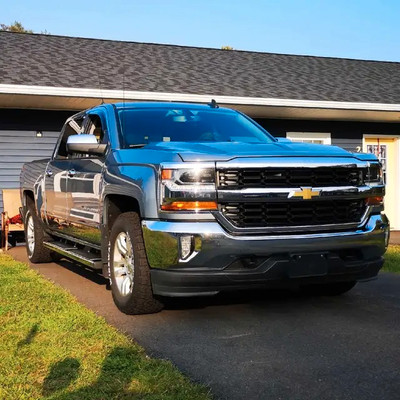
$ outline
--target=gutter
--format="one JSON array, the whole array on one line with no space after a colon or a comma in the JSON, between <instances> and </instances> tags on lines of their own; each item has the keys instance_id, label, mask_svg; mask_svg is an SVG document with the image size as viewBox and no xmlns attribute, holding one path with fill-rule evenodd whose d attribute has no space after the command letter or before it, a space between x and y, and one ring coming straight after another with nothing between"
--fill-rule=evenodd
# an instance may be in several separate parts
<instances>
[{"instance_id":1,"label":"gutter","mask_svg":"<svg viewBox=\"0 0 400 400\"><path fill-rule=\"evenodd\" d=\"M219 104L234 105L261 106L280 107L303 108L329 109L348 110L375 111L381 111L400 112L400 104L378 103L326 101L306 100L234 96L227 96L212 94L203 95L197 94L157 92L152 92L121 90L106 90L91 88L74 88L43 86L26 85L0 84L0 94L17 95L26 95L49 96L81 98L116 99L123 101L165 101L201 103L209 102L213 97Z\"/></svg>"}]
</instances>

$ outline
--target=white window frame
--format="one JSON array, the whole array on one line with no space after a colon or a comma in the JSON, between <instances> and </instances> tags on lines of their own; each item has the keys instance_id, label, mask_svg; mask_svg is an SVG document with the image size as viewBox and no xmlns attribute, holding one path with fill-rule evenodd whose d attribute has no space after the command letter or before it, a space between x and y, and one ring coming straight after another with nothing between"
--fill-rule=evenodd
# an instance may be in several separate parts
<instances>
[{"instance_id":1,"label":"white window frame","mask_svg":"<svg viewBox=\"0 0 400 400\"><path fill-rule=\"evenodd\" d=\"M331 145L331 133L329 132L286 132L286 137L294 142L311 142L315 140L321 141L324 145Z\"/></svg>"}]
</instances>

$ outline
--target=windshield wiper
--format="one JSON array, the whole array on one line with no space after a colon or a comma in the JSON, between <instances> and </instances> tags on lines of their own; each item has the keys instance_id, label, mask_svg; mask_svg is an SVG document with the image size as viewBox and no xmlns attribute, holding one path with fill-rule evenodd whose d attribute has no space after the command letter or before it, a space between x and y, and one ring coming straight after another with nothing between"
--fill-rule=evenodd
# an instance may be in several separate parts
<instances>
[{"instance_id":1,"label":"windshield wiper","mask_svg":"<svg viewBox=\"0 0 400 400\"><path fill-rule=\"evenodd\" d=\"M147 143L145 144L131 144L130 143L129 148L139 148L143 147L147 145Z\"/></svg>"}]
</instances>

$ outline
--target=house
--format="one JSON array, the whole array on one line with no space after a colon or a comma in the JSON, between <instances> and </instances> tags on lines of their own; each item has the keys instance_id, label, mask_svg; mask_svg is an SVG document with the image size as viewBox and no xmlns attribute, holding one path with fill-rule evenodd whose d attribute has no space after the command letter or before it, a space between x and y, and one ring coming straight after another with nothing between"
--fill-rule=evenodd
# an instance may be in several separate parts
<instances>
[{"instance_id":1,"label":"house","mask_svg":"<svg viewBox=\"0 0 400 400\"><path fill-rule=\"evenodd\" d=\"M105 102L122 101L158 101L209 102L213 97L219 104L243 111L254 118L275 136L285 136L293 140L337 145L354 152L365 151L377 153L384 165L387 185L386 209L394 229L400 229L400 188L398 184L400 169L400 63L212 49L181 46L31 34L0 32L0 189L17 187L20 168L24 162L50 156L64 120L74 112Z\"/></svg>"}]
</instances>

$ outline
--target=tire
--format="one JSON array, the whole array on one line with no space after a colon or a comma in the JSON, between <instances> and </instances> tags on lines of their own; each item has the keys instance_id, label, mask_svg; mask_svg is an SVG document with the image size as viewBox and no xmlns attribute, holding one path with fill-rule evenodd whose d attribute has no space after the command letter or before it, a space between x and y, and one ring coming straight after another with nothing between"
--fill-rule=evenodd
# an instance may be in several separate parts
<instances>
[{"instance_id":1,"label":"tire","mask_svg":"<svg viewBox=\"0 0 400 400\"><path fill-rule=\"evenodd\" d=\"M48 237L44 231L42 227L41 222L36 213L36 211L32 201L29 201L27 205L24 221L25 237L27 253L29 260L33 263L44 263L53 261L52 252L47 248L43 244L44 241L48 240Z\"/></svg>"},{"instance_id":2,"label":"tire","mask_svg":"<svg viewBox=\"0 0 400 400\"><path fill-rule=\"evenodd\" d=\"M111 288L113 299L118 309L124 313L130 315L154 313L159 311L163 308L163 304L154 298L152 290L150 271L145 250L139 214L135 212L127 212L120 215L116 220L111 229L109 247L109 274L111 282Z\"/></svg>"},{"instance_id":3,"label":"tire","mask_svg":"<svg viewBox=\"0 0 400 400\"><path fill-rule=\"evenodd\" d=\"M343 294L349 291L356 285L357 281L351 281L347 282L337 282L325 284L318 284L301 286L300 289L301 292L308 295L325 296L335 296Z\"/></svg>"}]
</instances>

